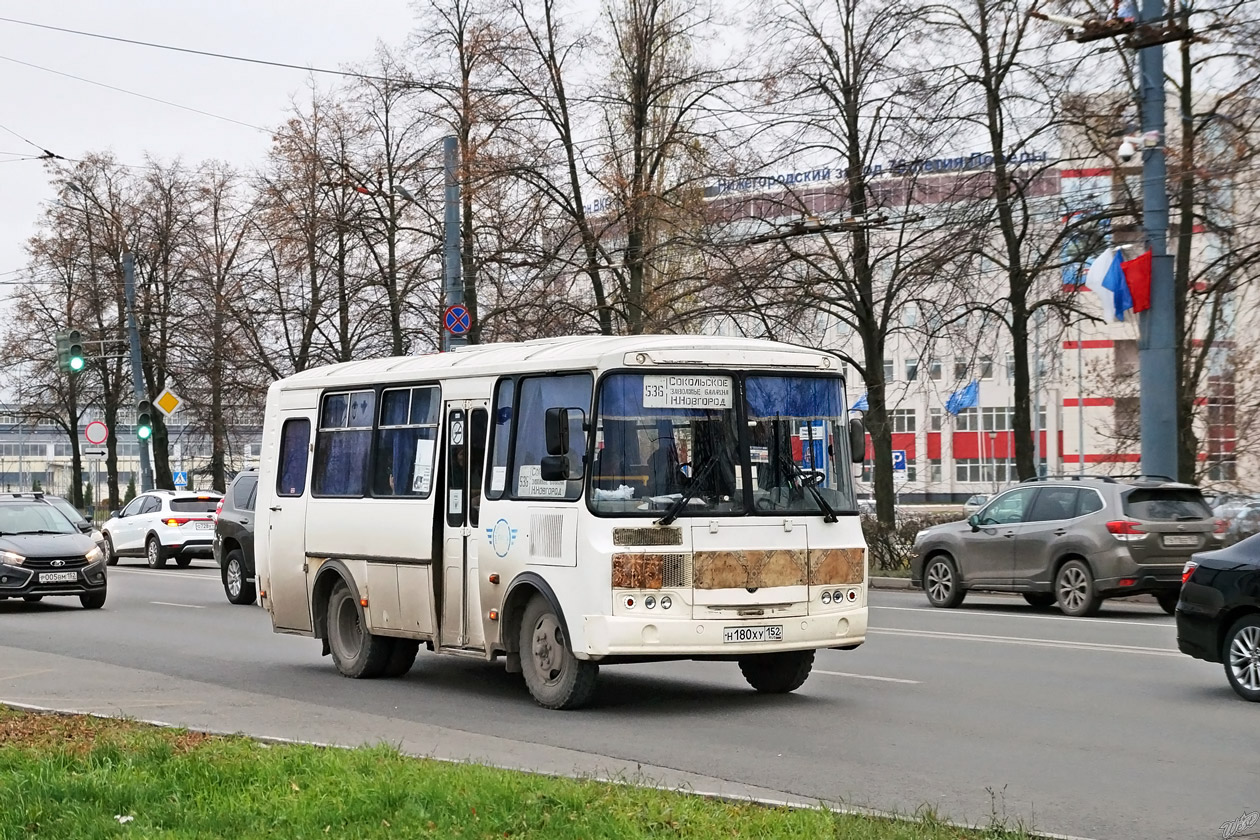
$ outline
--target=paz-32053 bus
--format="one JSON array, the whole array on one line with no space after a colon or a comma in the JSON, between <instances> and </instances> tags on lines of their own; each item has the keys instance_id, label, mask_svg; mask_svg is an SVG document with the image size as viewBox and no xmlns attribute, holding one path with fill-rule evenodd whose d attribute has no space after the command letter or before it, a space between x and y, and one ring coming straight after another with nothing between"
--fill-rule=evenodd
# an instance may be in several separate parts
<instances>
[{"instance_id":1,"label":"paz-32053 bus","mask_svg":"<svg viewBox=\"0 0 1260 840\"><path fill-rule=\"evenodd\" d=\"M848 419L841 360L823 351L767 341L689 336L562 338L470 347L440 354L350 362L305 371L272 384L266 401L256 532L260 597L275 631L317 637L342 674L356 678L403 675L413 666L420 643L435 652L504 661L544 708L578 708L592 699L600 664L676 659L735 661L758 692L792 692L807 679L817 648L853 649L866 641L867 559L851 477L866 452L861 421Z\"/></svg>"}]
</instances>

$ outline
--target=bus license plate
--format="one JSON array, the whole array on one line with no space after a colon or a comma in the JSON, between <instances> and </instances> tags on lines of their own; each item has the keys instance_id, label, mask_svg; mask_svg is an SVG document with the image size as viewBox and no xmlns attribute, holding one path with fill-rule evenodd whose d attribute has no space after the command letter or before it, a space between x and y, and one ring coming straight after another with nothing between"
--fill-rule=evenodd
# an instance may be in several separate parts
<instances>
[{"instance_id":1,"label":"bus license plate","mask_svg":"<svg viewBox=\"0 0 1260 840\"><path fill-rule=\"evenodd\" d=\"M1164 535L1163 542L1165 546L1193 546L1198 544L1198 540L1197 536L1191 535Z\"/></svg>"},{"instance_id":2,"label":"bus license plate","mask_svg":"<svg viewBox=\"0 0 1260 840\"><path fill-rule=\"evenodd\" d=\"M723 631L724 636L723 643L738 643L776 641L783 641L783 630L782 625L773 625L771 626L725 627Z\"/></svg>"},{"instance_id":3,"label":"bus license plate","mask_svg":"<svg viewBox=\"0 0 1260 840\"><path fill-rule=\"evenodd\" d=\"M53 573L39 573L39 583L72 582L77 580L77 572L55 572Z\"/></svg>"}]
</instances>

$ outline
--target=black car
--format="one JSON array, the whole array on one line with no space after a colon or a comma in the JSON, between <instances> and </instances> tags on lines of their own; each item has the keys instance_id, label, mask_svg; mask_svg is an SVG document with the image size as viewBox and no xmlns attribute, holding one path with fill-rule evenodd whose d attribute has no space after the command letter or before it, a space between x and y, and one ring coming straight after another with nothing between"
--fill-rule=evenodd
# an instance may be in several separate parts
<instances>
[{"instance_id":1,"label":"black car","mask_svg":"<svg viewBox=\"0 0 1260 840\"><path fill-rule=\"evenodd\" d=\"M1222 663L1229 683L1241 698L1260 703L1260 534L1218 550L1195 554L1186 565L1176 615L1178 646L1182 653L1211 663Z\"/></svg>"},{"instance_id":2,"label":"black car","mask_svg":"<svg viewBox=\"0 0 1260 840\"><path fill-rule=\"evenodd\" d=\"M84 534L52 505L44 501L16 494L0 498L0 599L19 598L35 603L46 596L78 596L84 609L98 609L105 604L107 587L104 553L90 536Z\"/></svg>"},{"instance_id":3,"label":"black car","mask_svg":"<svg viewBox=\"0 0 1260 840\"><path fill-rule=\"evenodd\" d=\"M257 491L258 473L256 468L249 468L238 474L229 486L215 513L216 524L213 546L214 556L221 569L221 575L226 596L231 603L241 605L253 604L256 599L254 552L254 510Z\"/></svg>"}]
</instances>

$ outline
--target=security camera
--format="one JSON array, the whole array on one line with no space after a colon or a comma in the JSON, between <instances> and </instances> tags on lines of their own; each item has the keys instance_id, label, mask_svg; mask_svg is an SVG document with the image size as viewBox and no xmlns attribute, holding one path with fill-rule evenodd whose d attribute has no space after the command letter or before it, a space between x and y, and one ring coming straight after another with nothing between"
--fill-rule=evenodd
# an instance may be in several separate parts
<instances>
[{"instance_id":1,"label":"security camera","mask_svg":"<svg viewBox=\"0 0 1260 840\"><path fill-rule=\"evenodd\" d=\"M1136 146L1131 139L1126 137L1123 141L1118 150L1118 155L1121 161L1126 163L1130 161L1134 158L1138 151Z\"/></svg>"}]
</instances>

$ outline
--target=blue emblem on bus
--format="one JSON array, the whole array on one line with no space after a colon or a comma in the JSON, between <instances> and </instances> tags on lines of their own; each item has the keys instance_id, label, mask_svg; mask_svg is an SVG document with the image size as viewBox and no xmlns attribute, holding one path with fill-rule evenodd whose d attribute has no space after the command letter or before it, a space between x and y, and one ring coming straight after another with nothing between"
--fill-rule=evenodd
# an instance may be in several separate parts
<instances>
[{"instance_id":1,"label":"blue emblem on bus","mask_svg":"<svg viewBox=\"0 0 1260 840\"><path fill-rule=\"evenodd\" d=\"M506 556L517 535L517 529L511 528L507 520L500 518L492 528L486 528L487 536L494 551L501 558Z\"/></svg>"}]
</instances>

